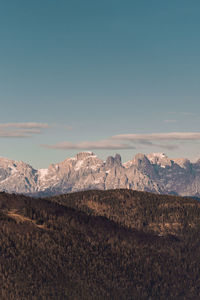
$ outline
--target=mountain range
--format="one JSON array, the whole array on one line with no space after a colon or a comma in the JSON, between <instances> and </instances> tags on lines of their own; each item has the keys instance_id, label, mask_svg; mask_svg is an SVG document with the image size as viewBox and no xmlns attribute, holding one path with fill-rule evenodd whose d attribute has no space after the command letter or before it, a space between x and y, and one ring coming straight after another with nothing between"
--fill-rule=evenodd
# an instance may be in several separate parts
<instances>
[{"instance_id":1,"label":"mountain range","mask_svg":"<svg viewBox=\"0 0 200 300\"><path fill-rule=\"evenodd\" d=\"M153 153L145 155L141 153L136 154L133 159L123 164L120 155L116 153L115 157L110 156L104 161L99 158L92 152L80 152L74 157L68 158L62 162L55 164L51 164L48 169L41 169L37 170L28 164L21 161L16 161L1 157L0 160L0 191L12 193L19 193L37 196L48 196L84 190L104 190L124 188L129 189L152 192L160 194L171 194L185 196L200 196L200 160L194 163L187 159L182 158L178 159L170 159L163 153Z\"/></svg>"}]
</instances>

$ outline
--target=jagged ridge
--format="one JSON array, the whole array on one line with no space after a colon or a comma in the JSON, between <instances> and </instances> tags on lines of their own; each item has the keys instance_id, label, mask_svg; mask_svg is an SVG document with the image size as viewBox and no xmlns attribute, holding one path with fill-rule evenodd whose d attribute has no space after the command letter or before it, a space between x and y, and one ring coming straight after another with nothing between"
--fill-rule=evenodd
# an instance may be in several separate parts
<instances>
[{"instance_id":1,"label":"jagged ridge","mask_svg":"<svg viewBox=\"0 0 200 300\"><path fill-rule=\"evenodd\" d=\"M117 153L115 157L109 156L106 161L101 160L93 152L80 152L74 158L69 158L58 164L51 164L48 169L42 169L36 170L29 165L23 162L19 162L0 157L0 190L12 193L20 193L36 195L51 195L77 191L96 189L103 190L123 188L160 193L195 196L200 196L200 161L193 163L186 159L170 159L163 153L153 153L146 155L139 153L130 161L122 164L120 155Z\"/></svg>"}]
</instances>

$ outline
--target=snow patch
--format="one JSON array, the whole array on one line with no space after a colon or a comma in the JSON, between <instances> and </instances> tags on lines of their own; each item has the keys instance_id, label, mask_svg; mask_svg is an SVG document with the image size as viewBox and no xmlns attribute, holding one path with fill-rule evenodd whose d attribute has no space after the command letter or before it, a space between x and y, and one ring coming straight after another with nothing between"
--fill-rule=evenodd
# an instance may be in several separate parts
<instances>
[{"instance_id":1,"label":"snow patch","mask_svg":"<svg viewBox=\"0 0 200 300\"><path fill-rule=\"evenodd\" d=\"M11 169L11 175L12 175L18 172L16 167L15 167L12 165L7 166Z\"/></svg>"},{"instance_id":2,"label":"snow patch","mask_svg":"<svg viewBox=\"0 0 200 300\"><path fill-rule=\"evenodd\" d=\"M39 169L38 171L39 177L40 179L44 179L48 173L48 169Z\"/></svg>"},{"instance_id":3,"label":"snow patch","mask_svg":"<svg viewBox=\"0 0 200 300\"><path fill-rule=\"evenodd\" d=\"M128 168L132 165L132 161L127 161L129 162L126 162L122 165L126 168Z\"/></svg>"},{"instance_id":4,"label":"snow patch","mask_svg":"<svg viewBox=\"0 0 200 300\"><path fill-rule=\"evenodd\" d=\"M76 171L78 171L81 167L82 166L84 161L83 160L79 160L79 162L78 160L74 169Z\"/></svg>"}]
</instances>

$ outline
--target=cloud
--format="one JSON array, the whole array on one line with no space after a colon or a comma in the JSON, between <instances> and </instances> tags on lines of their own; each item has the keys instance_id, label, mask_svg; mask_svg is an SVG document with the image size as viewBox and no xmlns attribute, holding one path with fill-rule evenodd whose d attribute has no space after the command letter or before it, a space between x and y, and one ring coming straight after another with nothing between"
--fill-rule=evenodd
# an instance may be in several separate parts
<instances>
[{"instance_id":1,"label":"cloud","mask_svg":"<svg viewBox=\"0 0 200 300\"><path fill-rule=\"evenodd\" d=\"M54 123L56 124L51 124L36 122L13 122L11 123L0 123L0 138L28 138L34 136L32 135L42 134L45 129L61 127L65 130L72 130L72 127L68 125L64 124L65 125L61 124Z\"/></svg>"},{"instance_id":2,"label":"cloud","mask_svg":"<svg viewBox=\"0 0 200 300\"><path fill-rule=\"evenodd\" d=\"M38 134L42 133L42 130L40 129L20 129L16 131L19 133L31 134L29 133L33 134Z\"/></svg>"},{"instance_id":3,"label":"cloud","mask_svg":"<svg viewBox=\"0 0 200 300\"><path fill-rule=\"evenodd\" d=\"M28 122L26 123L0 123L0 137L3 138L28 138L36 134L41 134L43 129L49 128L51 127L49 124L45 123Z\"/></svg>"},{"instance_id":4,"label":"cloud","mask_svg":"<svg viewBox=\"0 0 200 300\"><path fill-rule=\"evenodd\" d=\"M24 123L0 123L0 128L19 128L26 129L30 128L29 129L39 128L41 129L48 128L52 127L49 124L45 123L28 122Z\"/></svg>"},{"instance_id":5,"label":"cloud","mask_svg":"<svg viewBox=\"0 0 200 300\"><path fill-rule=\"evenodd\" d=\"M173 132L169 133L160 133L142 134L124 134L112 136L112 139L118 140L129 141L140 141L145 140L143 141L154 140L165 140L169 141L184 140L200 140L200 133L198 132Z\"/></svg>"},{"instance_id":6,"label":"cloud","mask_svg":"<svg viewBox=\"0 0 200 300\"><path fill-rule=\"evenodd\" d=\"M96 149L97 150L99 149L104 150L108 149L112 150L129 149L134 149L136 148L132 145L131 145L124 143L113 141L112 139L108 139L106 140L102 140L94 142L85 141L83 142L75 143L67 142L63 142L53 145L41 145L41 146L52 149L56 149L65 150L69 149L84 150Z\"/></svg>"},{"instance_id":7,"label":"cloud","mask_svg":"<svg viewBox=\"0 0 200 300\"><path fill-rule=\"evenodd\" d=\"M179 147L178 143L182 141L196 141L200 140L200 133L196 132L172 132L168 133L161 133L141 134L125 134L112 136L111 139L117 140L134 144L151 146L161 148L161 149L172 150L179 148ZM173 143L176 142L175 144Z\"/></svg>"},{"instance_id":8,"label":"cloud","mask_svg":"<svg viewBox=\"0 0 200 300\"><path fill-rule=\"evenodd\" d=\"M31 135L20 133L15 131L5 132L7 131L3 132L5 131L0 131L0 138L25 138L30 136Z\"/></svg>"},{"instance_id":9,"label":"cloud","mask_svg":"<svg viewBox=\"0 0 200 300\"><path fill-rule=\"evenodd\" d=\"M55 149L66 150L70 149L79 150L89 150L93 149L100 150L121 150L135 149L143 147L153 147L170 150L173 150L179 147L178 142L183 141L195 141L200 140L200 133L190 132L172 132L170 133L162 133L140 134L122 134L113 136L107 139L92 142L90 141L85 141L74 143L66 141L52 145L40 145L43 147L51 149Z\"/></svg>"},{"instance_id":10,"label":"cloud","mask_svg":"<svg viewBox=\"0 0 200 300\"><path fill-rule=\"evenodd\" d=\"M137 140L135 141L135 145L142 146L147 146L156 147L162 149L169 150L173 150L178 148L178 145L177 144L173 144L167 143L169 144L164 143L160 143L156 142L156 143L152 141L148 140L140 139L142 140Z\"/></svg>"}]
</instances>

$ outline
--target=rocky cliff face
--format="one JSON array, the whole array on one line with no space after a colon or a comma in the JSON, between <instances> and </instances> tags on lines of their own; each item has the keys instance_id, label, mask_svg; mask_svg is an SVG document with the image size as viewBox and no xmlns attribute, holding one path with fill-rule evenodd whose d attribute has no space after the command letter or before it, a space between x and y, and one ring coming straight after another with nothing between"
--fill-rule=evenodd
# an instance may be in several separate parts
<instances>
[{"instance_id":1,"label":"rocky cliff face","mask_svg":"<svg viewBox=\"0 0 200 300\"><path fill-rule=\"evenodd\" d=\"M35 188L37 184L38 172L29 165L21 161L18 162L4 158L0 158L0 190L2 191L6 191L16 193L30 193L35 192Z\"/></svg>"},{"instance_id":2,"label":"rocky cliff face","mask_svg":"<svg viewBox=\"0 0 200 300\"><path fill-rule=\"evenodd\" d=\"M60 163L50 165L48 169L35 170L29 165L24 163L11 160L4 158L0 158L0 190L8 192L41 195L48 195L57 194L90 189L98 189L103 190L121 188L125 188L144 191L149 191L157 193L162 193L195 196L200 196L200 161L193 163L186 159L170 159L162 153L154 153L146 155L139 153L130 161L122 164L120 155L117 153L115 157L109 156L106 161L102 161L93 152L80 152L74 158L69 158Z\"/></svg>"}]
</instances>

